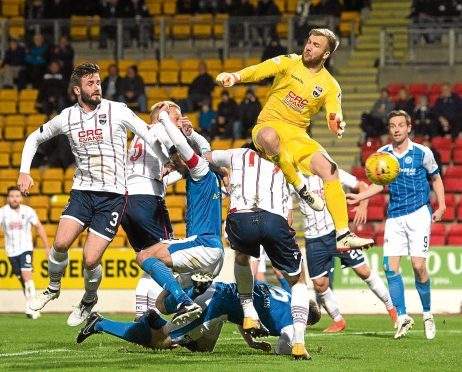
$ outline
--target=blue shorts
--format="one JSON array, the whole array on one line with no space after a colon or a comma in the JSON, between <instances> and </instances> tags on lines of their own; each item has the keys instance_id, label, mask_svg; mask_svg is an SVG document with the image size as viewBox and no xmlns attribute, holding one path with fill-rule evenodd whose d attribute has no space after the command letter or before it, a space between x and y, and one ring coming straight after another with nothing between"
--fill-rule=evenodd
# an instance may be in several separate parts
<instances>
[{"instance_id":1,"label":"blue shorts","mask_svg":"<svg viewBox=\"0 0 462 372\"><path fill-rule=\"evenodd\" d=\"M231 248L245 254L258 258L260 255L260 245L263 246L273 266L277 269L285 272L291 276L297 275L301 272L302 258L301 252L295 239L295 232L288 224L287 220L279 215L262 210L263 211L251 212L233 213L228 215L226 223L226 231L230 242Z\"/></svg>"},{"instance_id":2,"label":"blue shorts","mask_svg":"<svg viewBox=\"0 0 462 372\"><path fill-rule=\"evenodd\" d=\"M173 238L172 227L164 199L158 196L148 195L129 195L126 209L121 222L122 226L126 233L129 241L133 248L138 252L159 242L159 241Z\"/></svg>"},{"instance_id":3,"label":"blue shorts","mask_svg":"<svg viewBox=\"0 0 462 372\"><path fill-rule=\"evenodd\" d=\"M117 232L120 223L126 206L127 196L119 194L107 192L100 192L81 190L71 190L69 201L63 211L61 218L68 218L76 221L86 228L89 227L89 231L102 238L108 241L112 241Z\"/></svg>"},{"instance_id":4,"label":"blue shorts","mask_svg":"<svg viewBox=\"0 0 462 372\"><path fill-rule=\"evenodd\" d=\"M327 275L334 269L332 257L340 257L342 268L348 267L355 268L365 263L364 255L361 250L353 250L346 252L341 252L337 250L336 243L336 232L332 231L331 233L317 238L309 239L305 238L306 256L309 275L311 279L316 279Z\"/></svg>"},{"instance_id":5,"label":"blue shorts","mask_svg":"<svg viewBox=\"0 0 462 372\"><path fill-rule=\"evenodd\" d=\"M21 270L33 271L32 270L32 264L33 252L31 251L26 251L22 253L22 254L8 258L12 266L13 273L18 277L22 276L21 275Z\"/></svg>"}]
</instances>

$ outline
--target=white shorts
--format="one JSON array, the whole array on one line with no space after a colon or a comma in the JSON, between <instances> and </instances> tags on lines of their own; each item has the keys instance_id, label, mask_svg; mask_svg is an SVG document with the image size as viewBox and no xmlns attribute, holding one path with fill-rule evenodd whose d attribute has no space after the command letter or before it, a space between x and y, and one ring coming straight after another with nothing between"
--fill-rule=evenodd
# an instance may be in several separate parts
<instances>
[{"instance_id":1,"label":"white shorts","mask_svg":"<svg viewBox=\"0 0 462 372\"><path fill-rule=\"evenodd\" d=\"M162 242L170 245L168 249L172 259L173 265L172 270L181 274L189 274L200 273L212 275L214 278L218 275L222 267L224 260L224 251L221 245L221 240L217 237L192 236L188 238L175 240L166 240Z\"/></svg>"},{"instance_id":2,"label":"white shorts","mask_svg":"<svg viewBox=\"0 0 462 372\"><path fill-rule=\"evenodd\" d=\"M424 206L410 214L398 217L387 219L385 225L383 253L384 251L384 257L393 256L407 256L428 258L430 236L431 224L431 214L428 206Z\"/></svg>"}]
</instances>

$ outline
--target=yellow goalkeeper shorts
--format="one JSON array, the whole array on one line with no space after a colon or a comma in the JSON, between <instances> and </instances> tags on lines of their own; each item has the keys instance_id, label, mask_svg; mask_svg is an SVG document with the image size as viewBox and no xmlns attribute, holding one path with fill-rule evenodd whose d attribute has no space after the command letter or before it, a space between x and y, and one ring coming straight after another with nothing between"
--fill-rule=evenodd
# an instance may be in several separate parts
<instances>
[{"instance_id":1,"label":"yellow goalkeeper shorts","mask_svg":"<svg viewBox=\"0 0 462 372\"><path fill-rule=\"evenodd\" d=\"M256 140L258 132L264 127L272 127L277 133L280 140L280 153L289 158L287 160L293 163L296 168L304 174L311 175L311 171L301 164L310 164L313 154L319 151L323 152L327 154L326 150L316 141L307 134L305 128L301 128L296 126L281 122L264 122L256 125L252 131L252 139L255 145L260 152L265 155L265 152L263 148L257 144Z\"/></svg>"}]
</instances>

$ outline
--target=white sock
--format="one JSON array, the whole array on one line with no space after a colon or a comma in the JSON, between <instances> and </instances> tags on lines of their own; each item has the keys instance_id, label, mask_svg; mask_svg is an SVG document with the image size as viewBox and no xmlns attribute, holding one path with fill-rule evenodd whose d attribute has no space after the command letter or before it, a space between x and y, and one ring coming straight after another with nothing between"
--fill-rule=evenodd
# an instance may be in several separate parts
<instances>
[{"instance_id":1,"label":"white sock","mask_svg":"<svg viewBox=\"0 0 462 372\"><path fill-rule=\"evenodd\" d=\"M258 315L254 307L253 302L253 276L252 271L250 265L242 266L235 262L234 267L234 271L237 287L239 293L241 306L243 307L244 317L250 317L253 319L259 319Z\"/></svg>"},{"instance_id":2,"label":"white sock","mask_svg":"<svg viewBox=\"0 0 462 372\"><path fill-rule=\"evenodd\" d=\"M293 285L291 291L291 311L293 319L294 333L293 344L298 343L305 344L304 339L308 316L309 310L309 293L306 284L296 283L298 284Z\"/></svg>"},{"instance_id":3,"label":"white sock","mask_svg":"<svg viewBox=\"0 0 462 372\"><path fill-rule=\"evenodd\" d=\"M68 252L59 252L55 250L54 246L50 249L50 254L48 260L48 273L50 281L48 287L53 290L59 290L61 285L61 279L65 271L68 264Z\"/></svg>"},{"instance_id":4,"label":"white sock","mask_svg":"<svg viewBox=\"0 0 462 372\"><path fill-rule=\"evenodd\" d=\"M153 309L157 311L160 314L156 307L156 301L160 294L163 290L163 288L152 279L149 274L145 274L150 278L148 289L148 294L147 292L148 298L148 309Z\"/></svg>"},{"instance_id":5,"label":"white sock","mask_svg":"<svg viewBox=\"0 0 462 372\"><path fill-rule=\"evenodd\" d=\"M393 304L391 298L387 289L384 283L380 277L375 271L371 270L371 274L368 278L364 280L367 284L371 290L385 305L387 310L393 309Z\"/></svg>"},{"instance_id":6,"label":"white sock","mask_svg":"<svg viewBox=\"0 0 462 372\"><path fill-rule=\"evenodd\" d=\"M322 305L331 318L335 321L339 321L343 319L342 315L340 313L339 307L334 293L329 287L325 292L320 294L321 301Z\"/></svg>"},{"instance_id":7,"label":"white sock","mask_svg":"<svg viewBox=\"0 0 462 372\"><path fill-rule=\"evenodd\" d=\"M82 299L83 302L88 303L93 302L96 298L96 294L102 279L102 266L98 265L97 267L91 270L84 268L84 275L85 293Z\"/></svg>"},{"instance_id":8,"label":"white sock","mask_svg":"<svg viewBox=\"0 0 462 372\"><path fill-rule=\"evenodd\" d=\"M34 297L35 293L35 285L33 280L29 280L24 283L24 292L26 303L26 314L29 310L29 304L32 298Z\"/></svg>"},{"instance_id":9,"label":"white sock","mask_svg":"<svg viewBox=\"0 0 462 372\"><path fill-rule=\"evenodd\" d=\"M135 291L136 299L136 316L138 317L142 315L148 308L148 295L149 281L153 281L150 275L143 271L142 275L139 280Z\"/></svg>"}]
</instances>

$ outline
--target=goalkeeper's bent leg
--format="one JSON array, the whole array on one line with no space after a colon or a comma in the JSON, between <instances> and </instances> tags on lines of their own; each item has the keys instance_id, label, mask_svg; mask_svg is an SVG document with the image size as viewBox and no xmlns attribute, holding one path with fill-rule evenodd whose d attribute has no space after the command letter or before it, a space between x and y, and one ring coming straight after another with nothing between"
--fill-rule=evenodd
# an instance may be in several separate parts
<instances>
[{"instance_id":1,"label":"goalkeeper's bent leg","mask_svg":"<svg viewBox=\"0 0 462 372\"><path fill-rule=\"evenodd\" d=\"M348 218L346 198L340 181L338 176L337 165L324 152L318 151L310 157L296 157L295 160L300 170L309 170L311 174L315 174L322 178L324 185L324 195L326 202L327 208L332 217L338 236L348 231Z\"/></svg>"},{"instance_id":2,"label":"goalkeeper's bent leg","mask_svg":"<svg viewBox=\"0 0 462 372\"><path fill-rule=\"evenodd\" d=\"M277 133L272 127L262 127L257 133L255 137L256 139L256 146L263 151L267 158L280 167L288 183L294 186L297 191L303 187L303 183L297 172L292 160L293 158L291 154L281 142Z\"/></svg>"}]
</instances>

